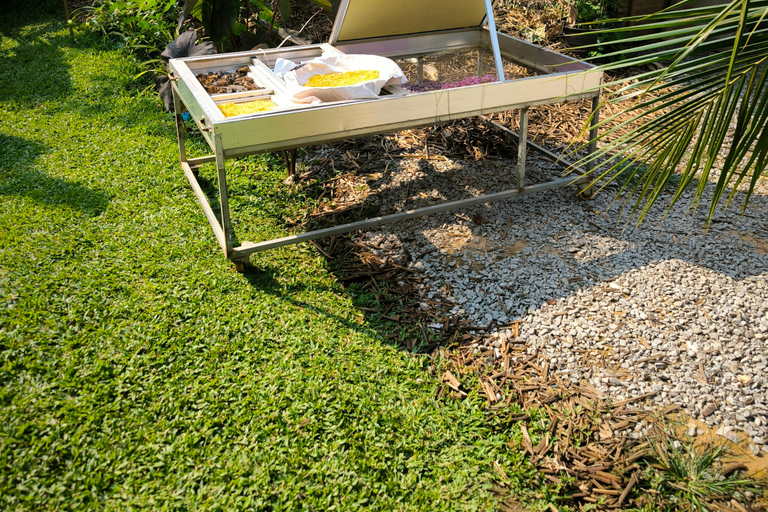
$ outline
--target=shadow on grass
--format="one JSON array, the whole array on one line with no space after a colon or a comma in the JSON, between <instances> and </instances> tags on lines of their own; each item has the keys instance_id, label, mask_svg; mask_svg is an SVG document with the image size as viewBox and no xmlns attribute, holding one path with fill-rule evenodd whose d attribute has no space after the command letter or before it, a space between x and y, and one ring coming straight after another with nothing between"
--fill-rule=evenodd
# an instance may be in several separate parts
<instances>
[{"instance_id":1,"label":"shadow on grass","mask_svg":"<svg viewBox=\"0 0 768 512\"><path fill-rule=\"evenodd\" d=\"M44 104L48 112L77 112L80 116L94 120L103 126L107 122L116 129L138 129L151 135L160 135L170 140L176 138L173 119L168 116L158 123L158 113L162 112L159 99L154 100L147 96L145 101L111 102L121 92L134 97L148 84L135 81L133 77L141 68L126 59L118 66L104 65L105 60L100 51L108 48L108 43L96 34L80 31L74 45L74 51L88 51L92 56L89 68L73 70L67 54L73 46L62 24L50 21L51 14L63 19L63 10L61 2L39 8L27 6L23 1L0 10L0 102L14 104L19 108L34 108ZM73 73L80 76L81 84L74 83Z\"/></svg>"},{"instance_id":2,"label":"shadow on grass","mask_svg":"<svg viewBox=\"0 0 768 512\"><path fill-rule=\"evenodd\" d=\"M368 335L372 335L377 331L373 328L368 328L352 321L346 317L332 312L330 308L324 308L321 303L314 303L297 299L297 295L303 292L312 290L333 293L327 286L306 283L302 278L288 285L281 277L284 273L284 268L279 263L269 260L248 267L242 276L251 287L296 307L304 309L320 316L326 317L347 328ZM204 164L198 171L197 180L213 211L217 221L221 223L221 213L217 182L212 164ZM245 203L236 201L245 199L230 187L230 205L236 218L238 208L258 208L258 205L249 203L246 198ZM279 197L275 198L272 203L283 203L291 197L289 193L282 194L278 192ZM274 187L265 187L253 192L267 194L274 191ZM234 247L242 243L235 229L233 243ZM286 213L281 207L271 212L279 217ZM272 184L280 189L279 185ZM263 218L259 221L264 222Z\"/></svg>"},{"instance_id":3,"label":"shadow on grass","mask_svg":"<svg viewBox=\"0 0 768 512\"><path fill-rule=\"evenodd\" d=\"M319 316L328 318L348 329L369 336L375 336L379 330L375 322L371 325L369 315L364 315L366 322L362 324L354 322L343 316L333 312L317 303L300 300L295 297L297 293L311 289L323 292L329 292L329 288L320 286L291 285L287 287L280 281L279 277L282 272L282 268L271 265L255 267L249 267L242 275L251 287L288 303L295 307L304 309Z\"/></svg>"},{"instance_id":4,"label":"shadow on grass","mask_svg":"<svg viewBox=\"0 0 768 512\"><path fill-rule=\"evenodd\" d=\"M39 21L48 21L49 15L23 2L19 2L4 6L0 15L0 36L3 40L0 46L0 97L3 102L14 101L27 106L39 104L46 101L64 98L71 95L74 91L69 72L71 67L65 60L63 48L70 43L68 36L62 33L56 34L49 33L51 23L34 24Z\"/></svg>"},{"instance_id":5,"label":"shadow on grass","mask_svg":"<svg viewBox=\"0 0 768 512\"><path fill-rule=\"evenodd\" d=\"M78 210L87 215L94 216L101 214L111 199L102 192L68 180L51 177L35 169L35 161L47 149L42 144L17 137L0 134L0 196L24 196L38 203L53 206L65 206Z\"/></svg>"}]
</instances>

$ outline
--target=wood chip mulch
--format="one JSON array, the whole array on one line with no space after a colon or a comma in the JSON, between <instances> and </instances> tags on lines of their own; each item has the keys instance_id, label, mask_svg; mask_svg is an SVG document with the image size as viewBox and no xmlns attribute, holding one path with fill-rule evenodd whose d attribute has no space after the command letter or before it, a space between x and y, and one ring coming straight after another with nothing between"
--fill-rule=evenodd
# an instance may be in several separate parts
<instances>
[{"instance_id":1,"label":"wood chip mulch","mask_svg":"<svg viewBox=\"0 0 768 512\"><path fill-rule=\"evenodd\" d=\"M517 337L518 329L516 324L498 335L501 345L498 352L493 349L478 350L470 345L483 336L464 337L458 348L452 351L440 349L450 365L441 378L445 385L441 393L459 399L467 393L462 384L465 379L477 380L490 410L510 423L518 423L522 436L522 445L546 480L561 486L567 477L573 480L565 487L569 492L556 500L583 509L596 506L603 510L639 505L635 488L641 476L638 460L651 455L646 441L628 436L640 421L651 422L656 419L647 412L631 408L631 400L610 403L594 388L586 383L573 384L565 375L550 372L548 362L536 354L527 354L524 340ZM548 431L535 437L530 433L527 424L531 418L527 412L544 409L549 422ZM665 414L675 412L670 408Z\"/></svg>"}]
</instances>

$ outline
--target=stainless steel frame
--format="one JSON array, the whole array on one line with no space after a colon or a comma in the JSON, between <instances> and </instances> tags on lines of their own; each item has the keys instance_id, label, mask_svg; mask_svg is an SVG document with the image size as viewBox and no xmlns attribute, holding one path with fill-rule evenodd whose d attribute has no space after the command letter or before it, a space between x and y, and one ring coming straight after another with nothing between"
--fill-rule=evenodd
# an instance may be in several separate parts
<instances>
[{"instance_id":1,"label":"stainless steel frame","mask_svg":"<svg viewBox=\"0 0 768 512\"><path fill-rule=\"evenodd\" d=\"M326 44L170 60L170 64L181 165L226 257L243 270L251 254L273 248L398 222L407 219L566 186L575 182L583 195L589 194L588 179L566 178L530 186L525 185L525 162L528 143L526 138L529 107L587 98L593 98L593 109L597 109L602 74L588 64L491 30L479 28L447 30L397 37L385 37L337 42L335 46ZM499 125L495 125L519 140L515 189L361 221L257 243L246 241L235 247L229 209L225 160L257 153L292 149L304 146L443 123L451 120L517 109L520 113L520 136ZM200 70L228 69L246 65L277 94L284 91L284 85L270 74L269 65L278 57L302 60L323 52L365 53L400 58L419 57L446 50L479 48L491 48L501 72L501 55L537 72L538 76L451 89L412 94L396 87L375 100L335 102L226 119L194 76ZM186 157L182 116L183 109L188 110L214 154L196 159ZM197 180L196 169L205 162L216 162L219 202L219 219L215 214ZM535 145L531 149L542 150L552 158L558 157ZM594 133L597 118L596 112L592 120Z\"/></svg>"}]
</instances>

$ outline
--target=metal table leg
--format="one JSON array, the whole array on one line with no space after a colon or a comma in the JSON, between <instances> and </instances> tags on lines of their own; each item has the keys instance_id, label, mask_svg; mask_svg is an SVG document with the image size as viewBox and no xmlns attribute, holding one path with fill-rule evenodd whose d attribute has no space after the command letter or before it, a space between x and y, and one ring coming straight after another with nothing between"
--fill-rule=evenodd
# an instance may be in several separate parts
<instances>
[{"instance_id":1,"label":"metal table leg","mask_svg":"<svg viewBox=\"0 0 768 512\"><path fill-rule=\"evenodd\" d=\"M185 128L182 113L183 104L180 99L174 87L172 87L172 93L177 136L179 153L181 162L187 162L185 143Z\"/></svg>"},{"instance_id":2,"label":"metal table leg","mask_svg":"<svg viewBox=\"0 0 768 512\"><path fill-rule=\"evenodd\" d=\"M287 173L287 177L293 177L295 173L296 169L297 150L296 148L288 150L282 151L282 154L286 163Z\"/></svg>"},{"instance_id":3,"label":"metal table leg","mask_svg":"<svg viewBox=\"0 0 768 512\"><path fill-rule=\"evenodd\" d=\"M582 198L585 190L592 191L586 176L579 180L564 178L526 187L525 180L527 145L560 163L568 164L558 156L542 147L527 141L527 135L529 107L520 108L520 135L495 122L490 123L518 140L517 185L515 189L466 199L341 225L257 243L244 241L237 247L231 223L225 162L220 134L214 137L215 154L196 158L187 158L184 141L185 129L181 112L182 104L174 88L174 103L176 110L177 135L179 140L179 152L182 168L204 212L225 255L235 266L237 272L244 272L250 265L250 254L274 248L399 222L409 219L481 204L563 187L575 183L580 189ZM207 162L216 162L220 210L220 221L216 216L205 193L198 182L196 168ZM599 98L595 97L593 101L593 117L591 125L590 135L593 139L597 132ZM590 155L595 149L595 143L590 143ZM580 169L571 167L575 172L584 173Z\"/></svg>"},{"instance_id":4,"label":"metal table leg","mask_svg":"<svg viewBox=\"0 0 768 512\"><path fill-rule=\"evenodd\" d=\"M598 95L592 98L592 102L590 127L589 136L590 141L588 147L588 153L590 157L595 152L597 144L596 138L598 134L599 112L599 108L600 96ZM591 171L594 167L594 161L590 161L586 164L587 172Z\"/></svg>"},{"instance_id":5,"label":"metal table leg","mask_svg":"<svg viewBox=\"0 0 768 512\"><path fill-rule=\"evenodd\" d=\"M231 237L229 233L229 224L228 206L226 190L226 181L224 181L224 201L227 206L227 228L223 229L212 208L205 193L199 184L197 167L204 163L216 161L220 177L223 173L223 155L220 151L216 156L207 156L189 159L186 154L185 139L186 130L183 122L182 111L183 105L175 88L172 87L174 106L174 113L176 124L179 153L182 170L202 208L203 212L211 227L226 257L231 253L232 247ZM221 181L220 183L220 198L221 194Z\"/></svg>"},{"instance_id":6,"label":"metal table leg","mask_svg":"<svg viewBox=\"0 0 768 512\"><path fill-rule=\"evenodd\" d=\"M518 142L517 175L517 189L522 190L525 186L525 173L527 150L527 139L528 117L528 113L529 107L525 107L519 110L520 116L520 126Z\"/></svg>"},{"instance_id":7,"label":"metal table leg","mask_svg":"<svg viewBox=\"0 0 768 512\"><path fill-rule=\"evenodd\" d=\"M392 224L406 220L483 204L559 188L567 186L573 182L573 178L563 178L545 183L529 186L523 190L515 189L464 199L397 213L303 233L257 243L245 241L240 246L233 248L233 254L229 259L236 261L250 254L275 248L366 229Z\"/></svg>"},{"instance_id":8,"label":"metal table leg","mask_svg":"<svg viewBox=\"0 0 768 512\"><path fill-rule=\"evenodd\" d=\"M232 231L228 198L228 189L227 185L225 161L221 141L221 134L215 135L215 151L220 210L221 225L224 235L224 239L225 253L228 258L232 255Z\"/></svg>"},{"instance_id":9,"label":"metal table leg","mask_svg":"<svg viewBox=\"0 0 768 512\"><path fill-rule=\"evenodd\" d=\"M600 97L598 93L592 100L588 150L588 158L592 156L596 150L597 146L596 138L598 134L599 112ZM579 197L583 199L590 199L594 194L594 188L592 185L593 178L589 175L595 166L595 161L591 159L586 162L586 174L584 178L576 182L579 192Z\"/></svg>"}]
</instances>

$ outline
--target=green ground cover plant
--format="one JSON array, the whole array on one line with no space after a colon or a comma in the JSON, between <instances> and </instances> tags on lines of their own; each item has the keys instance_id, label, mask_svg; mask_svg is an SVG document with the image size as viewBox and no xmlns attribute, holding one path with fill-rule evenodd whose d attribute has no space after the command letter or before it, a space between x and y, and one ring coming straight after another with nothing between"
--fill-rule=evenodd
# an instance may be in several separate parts
<instances>
[{"instance_id":1,"label":"green ground cover plant","mask_svg":"<svg viewBox=\"0 0 768 512\"><path fill-rule=\"evenodd\" d=\"M514 444L518 431L489 421L483 399L474 394L462 401L435 399L438 379L423 370L428 360L393 347L364 317L315 251L302 246L273 251L258 258L261 273L237 275L219 252L205 220L179 169L173 118L160 110L157 98L131 80L141 69L135 60L81 31L71 46L65 22L55 20L60 4L6 7L0 15L0 441L0 510L112 510L132 508L163 510L490 510L498 506L494 483L518 492L541 482ZM254 222L256 233L268 238L281 228L275 219L294 199L280 192L284 170L270 157L244 159L231 166L233 183L246 192L232 198L235 213ZM190 151L203 153L202 143L193 141Z\"/></svg>"}]
</instances>

